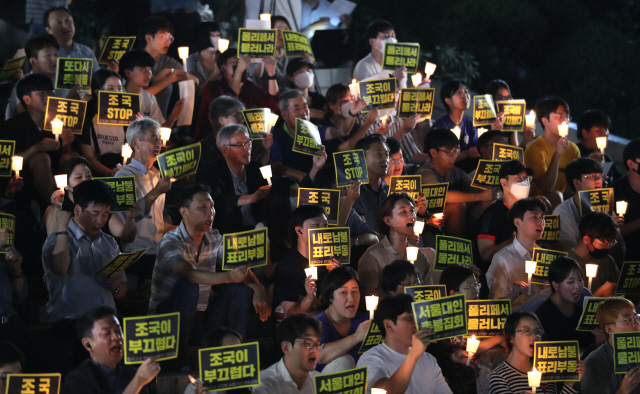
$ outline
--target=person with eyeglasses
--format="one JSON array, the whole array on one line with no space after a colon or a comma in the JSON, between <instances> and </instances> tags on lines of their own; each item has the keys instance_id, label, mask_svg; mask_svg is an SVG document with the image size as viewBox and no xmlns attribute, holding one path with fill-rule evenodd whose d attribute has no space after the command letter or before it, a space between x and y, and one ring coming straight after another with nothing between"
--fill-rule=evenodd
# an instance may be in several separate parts
<instances>
[{"instance_id":1,"label":"person with eyeglasses","mask_svg":"<svg viewBox=\"0 0 640 394\"><path fill-rule=\"evenodd\" d=\"M569 163L580 157L580 152L577 146L566 138L559 135L558 126L564 123L568 125L572 118L569 114L569 106L566 101L559 97L545 97L536 104L535 111L538 120L543 127L543 134L530 143L524 153L524 161L534 170L535 174L532 185L531 195L542 195L548 198L554 208L562 202L564 192L568 182L562 174Z\"/></svg>"},{"instance_id":2,"label":"person with eyeglasses","mask_svg":"<svg viewBox=\"0 0 640 394\"><path fill-rule=\"evenodd\" d=\"M630 301L621 297L611 297L599 304L596 311L596 318L600 327L605 333L607 340L598 348L588 355L584 361L585 369L580 381L583 394L640 394L640 365L636 365L624 374L617 374L614 369L613 338L612 333L640 331L640 315L636 312L634 304Z\"/></svg>"},{"instance_id":3,"label":"person with eyeglasses","mask_svg":"<svg viewBox=\"0 0 640 394\"><path fill-rule=\"evenodd\" d=\"M506 320L504 324L504 336L509 352L508 358L493 371L490 377L490 394L531 394L527 373L533 370L534 343L542 340L545 333L537 316L530 312L513 312ZM560 392L559 388L562 383L545 383L536 389L536 393L554 394L559 392L563 394L574 394L579 392L574 386L576 382L565 382ZM581 378L588 375L584 369L583 362L579 360L577 369ZM582 385L583 391L586 386Z\"/></svg>"},{"instance_id":4,"label":"person with eyeglasses","mask_svg":"<svg viewBox=\"0 0 640 394\"><path fill-rule=\"evenodd\" d=\"M607 177L612 183L624 177L624 175L620 170L610 155L606 153L602 154L598 147L596 137L609 137L609 130L611 126L611 122L607 114L600 110L596 109L586 110L578 119L577 124L577 135L579 142L576 144L580 151L581 157L591 158L602 164L607 163L612 163L609 171L603 175Z\"/></svg>"},{"instance_id":5,"label":"person with eyeglasses","mask_svg":"<svg viewBox=\"0 0 640 394\"><path fill-rule=\"evenodd\" d=\"M260 385L253 389L253 394L314 394L314 377L320 373L315 370L320 353L325 346L320 342L321 334L321 325L320 321L306 314L294 314L283 319L276 328L276 342L284 354L279 361L260 373Z\"/></svg>"},{"instance_id":6,"label":"person with eyeglasses","mask_svg":"<svg viewBox=\"0 0 640 394\"><path fill-rule=\"evenodd\" d=\"M409 286L417 286L422 285L422 281L420 277L420 273L415 265L406 260L396 260L383 268L380 278L378 289L376 295L381 298L396 294L405 294L405 288Z\"/></svg>"},{"instance_id":7,"label":"person with eyeglasses","mask_svg":"<svg viewBox=\"0 0 640 394\"><path fill-rule=\"evenodd\" d=\"M626 256L640 256L640 139L634 139L627 144L623 151L623 162L628 171L625 177L614 183L613 187L614 191L614 206L619 201L626 201L628 204L627 210L624 216L624 223L619 227L627 248Z\"/></svg>"}]
</instances>

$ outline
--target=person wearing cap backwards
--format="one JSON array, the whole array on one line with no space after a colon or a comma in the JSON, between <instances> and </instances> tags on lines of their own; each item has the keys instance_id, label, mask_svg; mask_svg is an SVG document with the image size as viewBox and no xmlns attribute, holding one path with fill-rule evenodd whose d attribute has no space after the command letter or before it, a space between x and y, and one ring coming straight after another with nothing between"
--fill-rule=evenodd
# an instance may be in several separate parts
<instances>
[{"instance_id":1,"label":"person wearing cap backwards","mask_svg":"<svg viewBox=\"0 0 640 394\"><path fill-rule=\"evenodd\" d=\"M304 58L293 58L288 63L287 68L286 66L287 77L293 87L303 93L310 111L310 117L313 119L322 119L324 115L323 109L325 105L325 97L315 90L311 90L314 86L314 74L313 70L315 66Z\"/></svg>"}]
</instances>

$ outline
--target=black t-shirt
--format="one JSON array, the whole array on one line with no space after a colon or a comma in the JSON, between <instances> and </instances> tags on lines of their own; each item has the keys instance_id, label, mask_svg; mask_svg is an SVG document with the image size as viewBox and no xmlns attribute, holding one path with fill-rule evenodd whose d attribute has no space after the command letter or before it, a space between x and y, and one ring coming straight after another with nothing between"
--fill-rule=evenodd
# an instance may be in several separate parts
<instances>
[{"instance_id":1,"label":"black t-shirt","mask_svg":"<svg viewBox=\"0 0 640 394\"><path fill-rule=\"evenodd\" d=\"M640 195L634 191L629 182L628 175L613 184L615 202L625 200L628 204L627 210L624 216L625 223L628 223L640 218ZM637 229L632 232L625 235L624 239L626 246L626 252L627 260L632 259L636 259L640 254L640 229Z\"/></svg>"},{"instance_id":2,"label":"black t-shirt","mask_svg":"<svg viewBox=\"0 0 640 394\"><path fill-rule=\"evenodd\" d=\"M486 209L478 220L477 223L477 229L476 244L478 239L486 239L494 241L495 244L499 244L509 239L517 229L511 220L508 217L509 208L503 200L497 200ZM490 262L484 262L487 266Z\"/></svg>"},{"instance_id":3,"label":"black t-shirt","mask_svg":"<svg viewBox=\"0 0 640 394\"><path fill-rule=\"evenodd\" d=\"M538 309L536 313L541 322L545 332L545 341L552 341L578 340L581 348L583 349L595 342L595 338L591 332L576 330L582 313L582 306L583 298L579 302L574 305L574 312L572 316L567 317L562 314L551 299L547 299Z\"/></svg>"},{"instance_id":4,"label":"black t-shirt","mask_svg":"<svg viewBox=\"0 0 640 394\"><path fill-rule=\"evenodd\" d=\"M274 273L274 307L284 301L293 302L300 302L306 295L305 285L304 287L306 277L304 269L309 267L309 260L300 254L296 247L286 253L279 261ZM312 310L316 310L319 305L321 284L328 271L325 266L318 266L317 297L316 301L312 307Z\"/></svg>"}]
</instances>

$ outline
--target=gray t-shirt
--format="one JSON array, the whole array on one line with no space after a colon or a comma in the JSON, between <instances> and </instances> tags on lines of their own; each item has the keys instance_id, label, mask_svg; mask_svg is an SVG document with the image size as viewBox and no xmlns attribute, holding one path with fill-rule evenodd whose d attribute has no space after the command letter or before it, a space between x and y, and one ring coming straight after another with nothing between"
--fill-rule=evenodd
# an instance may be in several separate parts
<instances>
[{"instance_id":1,"label":"gray t-shirt","mask_svg":"<svg viewBox=\"0 0 640 394\"><path fill-rule=\"evenodd\" d=\"M153 75L158 75L162 70L166 69L170 69L183 70L183 65L179 62L172 58L166 55L160 55L159 59L156 61L154 66L152 70ZM170 84L155 95L157 101L161 111L164 118L167 118L167 114L169 101L173 91L173 84Z\"/></svg>"}]
</instances>

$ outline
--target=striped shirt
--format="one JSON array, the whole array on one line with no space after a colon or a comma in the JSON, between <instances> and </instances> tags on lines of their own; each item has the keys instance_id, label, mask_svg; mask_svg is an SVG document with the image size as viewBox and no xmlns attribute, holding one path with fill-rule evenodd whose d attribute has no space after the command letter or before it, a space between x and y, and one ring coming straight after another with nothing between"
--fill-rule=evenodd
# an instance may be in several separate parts
<instances>
[{"instance_id":1,"label":"striped shirt","mask_svg":"<svg viewBox=\"0 0 640 394\"><path fill-rule=\"evenodd\" d=\"M32 23L41 25L43 22L44 13L49 9L53 7L67 7L67 0L26 0L26 6L25 23L28 24L32 24Z\"/></svg>"},{"instance_id":2,"label":"striped shirt","mask_svg":"<svg viewBox=\"0 0 640 394\"><path fill-rule=\"evenodd\" d=\"M185 261L200 270L215 272L218 255L222 250L222 244L223 238L217 229L205 232L199 248L188 234L183 221L178 227L164 234L157 248L157 256L153 271L150 301L149 314L154 314L157 307L171 295L175 284L181 277L172 271L172 267L177 263ZM199 284L200 289L197 311L203 311L207 309L210 285Z\"/></svg>"},{"instance_id":3,"label":"striped shirt","mask_svg":"<svg viewBox=\"0 0 640 394\"><path fill-rule=\"evenodd\" d=\"M490 377L490 394L503 394L520 393L524 391L531 391L528 381L528 373L517 370L506 361L505 361L494 370ZM556 383L544 383L536 389L536 393L545 394L557 394L557 388ZM578 391L571 387L564 385L561 394L576 394Z\"/></svg>"}]
</instances>

